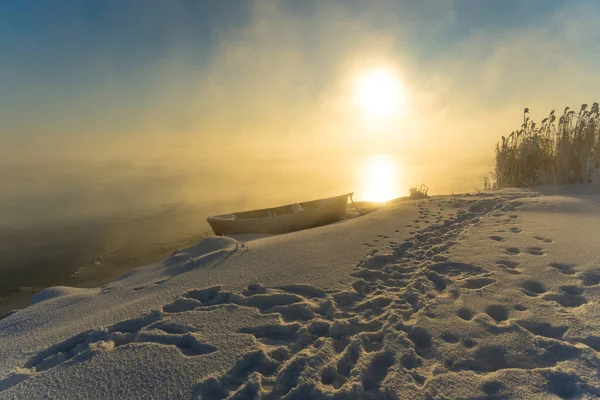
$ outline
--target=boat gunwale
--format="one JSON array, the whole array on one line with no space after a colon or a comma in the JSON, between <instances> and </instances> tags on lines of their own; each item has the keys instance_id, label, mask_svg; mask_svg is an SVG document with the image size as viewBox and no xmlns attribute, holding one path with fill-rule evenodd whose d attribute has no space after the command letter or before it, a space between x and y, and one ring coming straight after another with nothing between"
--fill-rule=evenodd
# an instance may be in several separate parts
<instances>
[{"instance_id":1,"label":"boat gunwale","mask_svg":"<svg viewBox=\"0 0 600 400\"><path fill-rule=\"evenodd\" d=\"M294 213L288 213L277 215L272 217L268 217L262 216L263 217L240 218L233 219L225 218L233 215L237 217L237 214L252 212L256 212L267 211L278 208L290 207L295 204L303 205L303 204L316 202L325 200L334 199L340 198L346 196L346 198L351 197L355 192L350 192L345 194L335 196L312 200L302 202L292 203L284 205L259 209L235 212L226 214L222 214L208 217L206 221L241 221L264 220L271 220L279 218L283 218L292 215L297 215ZM310 208L303 211L308 211L315 210L316 208Z\"/></svg>"}]
</instances>

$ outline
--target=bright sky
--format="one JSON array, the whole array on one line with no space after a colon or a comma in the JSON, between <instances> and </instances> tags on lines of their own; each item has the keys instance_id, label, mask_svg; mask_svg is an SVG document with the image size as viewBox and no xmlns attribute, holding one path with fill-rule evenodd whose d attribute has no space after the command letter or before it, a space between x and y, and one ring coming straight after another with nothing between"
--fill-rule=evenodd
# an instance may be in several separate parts
<instances>
[{"instance_id":1,"label":"bright sky","mask_svg":"<svg viewBox=\"0 0 600 400\"><path fill-rule=\"evenodd\" d=\"M474 153L481 158L490 158L496 138L519 125L523 107L529 107L534 117L564 106L596 101L600 86L600 2L593 0L537 0L373 1L351 0L311 1L230 0L128 1L3 0L0 4L0 147L10 156L36 153L93 156L101 151L157 151L165 146L190 146L195 152L207 148L245 146L277 154L283 145L299 149L369 149L377 153L392 148L405 155L438 158L451 150L459 158ZM354 83L361 75L380 68L391 71L403 90L402 108L387 125L380 120L364 121L357 114Z\"/></svg>"}]
</instances>

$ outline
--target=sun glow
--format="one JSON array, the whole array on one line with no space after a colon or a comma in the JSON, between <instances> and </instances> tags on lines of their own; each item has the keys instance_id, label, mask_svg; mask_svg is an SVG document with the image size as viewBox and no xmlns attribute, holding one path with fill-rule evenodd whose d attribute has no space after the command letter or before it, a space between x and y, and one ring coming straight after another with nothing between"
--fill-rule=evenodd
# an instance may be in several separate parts
<instances>
[{"instance_id":1,"label":"sun glow","mask_svg":"<svg viewBox=\"0 0 600 400\"><path fill-rule=\"evenodd\" d=\"M366 115L373 117L378 117L389 116L401 106L406 100L406 91L397 76L387 69L380 68L371 71L365 74L358 79L356 87L356 99L359 105Z\"/></svg>"},{"instance_id":2,"label":"sun glow","mask_svg":"<svg viewBox=\"0 0 600 400\"><path fill-rule=\"evenodd\" d=\"M399 188L401 184L400 179L400 168L396 159L389 155L385 154L378 154L369 158L364 164L361 172L363 177L361 177L362 183L361 196L365 201L384 202L400 196L400 192Z\"/></svg>"}]
</instances>

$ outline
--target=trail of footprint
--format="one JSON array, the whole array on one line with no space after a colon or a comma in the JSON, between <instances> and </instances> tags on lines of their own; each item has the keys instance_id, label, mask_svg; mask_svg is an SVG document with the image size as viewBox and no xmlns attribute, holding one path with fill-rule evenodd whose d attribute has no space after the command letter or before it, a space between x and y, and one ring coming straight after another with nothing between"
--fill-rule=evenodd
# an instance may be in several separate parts
<instances>
[{"instance_id":1,"label":"trail of footprint","mask_svg":"<svg viewBox=\"0 0 600 400\"><path fill-rule=\"evenodd\" d=\"M340 398L366 398L377 396L386 384L390 369L400 365L405 367L416 386L423 386L430 374L423 366L429 368L440 361L431 333L422 327L404 324L420 312L432 313L428 307L439 294L447 291L447 284L457 279L466 289L479 289L495 283L495 279L479 276L487 271L481 266L449 261L446 254L462 232L497 207L506 207L507 196L461 201L457 213L433 225L423 227L404 243L390 244L390 248L371 253L357 265L353 274L356 279L346 290L326 291L310 286L298 285L267 288L253 283L240 292L227 291L221 286L189 290L154 314L107 328L85 332L73 338L61 347L38 354L25 367L42 369L41 365L60 365L65 359L57 353L79 354L86 351L85 347L110 342L120 346L137 341L174 346L186 356L200 356L219 350L206 343L189 327L167 323L174 314L192 311L196 313L226 307L250 307L265 315L278 314L280 322L238 328L239 335L249 335L257 346L241 356L229 370L204 378L194 387L194 396L207 399L242 398L321 398L326 396ZM473 357L465 365L476 371L497 370L505 367L530 368L548 365L560 357L549 351L549 361L529 364L502 358L498 362L491 359L506 353L506 349L499 351L489 347L479 347L477 341L444 331L441 338L447 343L463 343L466 348L475 348ZM507 320L511 312L505 305L493 304L483 311L498 323ZM472 321L474 314L469 308L461 308L456 313L463 321ZM501 260L505 269L514 270L519 264ZM571 289L563 288L563 296L577 296ZM298 382L311 382L321 380L322 385L308 386ZM402 353L389 343L404 343ZM447 363L450 370L464 366ZM428 224L428 213L423 213L421 219ZM590 274L587 281L592 282L596 279Z\"/></svg>"}]
</instances>

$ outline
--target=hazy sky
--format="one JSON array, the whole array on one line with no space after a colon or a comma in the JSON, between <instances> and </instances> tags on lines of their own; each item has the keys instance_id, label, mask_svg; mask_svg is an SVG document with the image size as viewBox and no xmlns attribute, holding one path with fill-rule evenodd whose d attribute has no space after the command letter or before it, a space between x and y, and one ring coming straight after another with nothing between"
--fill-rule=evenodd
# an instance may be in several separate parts
<instances>
[{"instance_id":1,"label":"hazy sky","mask_svg":"<svg viewBox=\"0 0 600 400\"><path fill-rule=\"evenodd\" d=\"M46 156L101 157L97 154L161 154L165 151L216 156L214 149L261 149L266 154L281 155L281 147L305 152L314 149L335 151L395 149L401 154L434 158L451 150L455 156L490 157L496 138L519 125L521 108L528 106L538 117L556 108L599 100L592 97L600 93L600 1L529 0L339 1L143 0L70 1L58 0L5 0L0 3L0 146L5 157ZM349 101L353 76L381 64L396 71L409 95L407 112L391 126L360 125Z\"/></svg>"}]
</instances>

